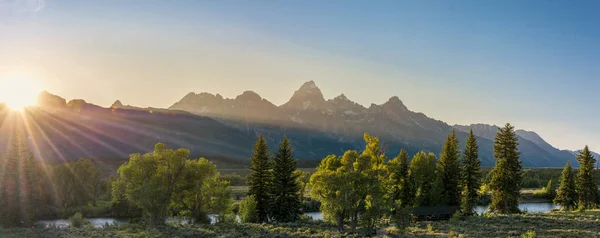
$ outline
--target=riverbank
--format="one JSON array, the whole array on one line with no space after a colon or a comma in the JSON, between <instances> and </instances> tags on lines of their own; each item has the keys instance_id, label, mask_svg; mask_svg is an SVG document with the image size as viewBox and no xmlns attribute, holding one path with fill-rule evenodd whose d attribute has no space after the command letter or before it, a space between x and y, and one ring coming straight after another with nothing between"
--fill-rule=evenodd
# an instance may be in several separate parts
<instances>
[{"instance_id":1,"label":"riverbank","mask_svg":"<svg viewBox=\"0 0 600 238\"><path fill-rule=\"evenodd\" d=\"M533 213L510 215L489 215L470 217L448 221L424 222L418 222L409 227L405 236L410 237L430 237L434 236L453 237L518 237L525 234L536 234L529 237L600 237L600 210L582 212L567 212ZM0 230L2 237L138 237L226 237L234 238L241 237L365 237L360 232L354 233L342 233L336 230L335 226L321 221L306 221L297 223L281 224L218 224L213 226L209 225L172 225L148 229L138 225L129 224L118 226L110 226L102 228L89 227L85 228L18 228ZM389 236L398 235L394 229L385 229Z\"/></svg>"}]
</instances>

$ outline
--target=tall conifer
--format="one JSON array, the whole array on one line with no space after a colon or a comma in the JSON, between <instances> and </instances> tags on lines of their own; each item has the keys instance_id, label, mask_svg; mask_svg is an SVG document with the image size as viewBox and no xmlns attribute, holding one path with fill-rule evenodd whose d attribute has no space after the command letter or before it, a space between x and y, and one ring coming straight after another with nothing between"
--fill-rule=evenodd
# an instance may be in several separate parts
<instances>
[{"instance_id":1,"label":"tall conifer","mask_svg":"<svg viewBox=\"0 0 600 238\"><path fill-rule=\"evenodd\" d=\"M568 161L562 172L559 188L557 192L556 197L553 202L557 205L561 206L562 209L567 211L574 210L577 206L577 194L575 188L575 181L573 172L571 166Z\"/></svg>"},{"instance_id":2,"label":"tall conifer","mask_svg":"<svg viewBox=\"0 0 600 238\"><path fill-rule=\"evenodd\" d=\"M459 142L453 129L452 132L447 138L441 152L439 161L437 164L437 168L438 176L440 176L441 188L441 202L446 205L453 206L458 206L460 203L460 190L459 185L461 169L459 159L460 155L459 148Z\"/></svg>"},{"instance_id":3,"label":"tall conifer","mask_svg":"<svg viewBox=\"0 0 600 238\"><path fill-rule=\"evenodd\" d=\"M265 140L262 134L260 134L253 150L253 154L251 159L252 165L250 168L251 172L249 176L249 195L253 195L256 200L258 218L258 222L260 223L269 221L270 195L269 196L272 179L272 174L268 148Z\"/></svg>"},{"instance_id":4,"label":"tall conifer","mask_svg":"<svg viewBox=\"0 0 600 238\"><path fill-rule=\"evenodd\" d=\"M580 165L579 173L577 174L576 183L576 190L578 194L578 204L580 208L585 209L590 209L595 207L596 199L598 194L597 187L595 183L593 172L596 161L586 145L584 149L578 154L577 159Z\"/></svg>"},{"instance_id":5,"label":"tall conifer","mask_svg":"<svg viewBox=\"0 0 600 238\"><path fill-rule=\"evenodd\" d=\"M475 137L472 130L471 130L469 135L467 139L465 149L463 153L463 160L462 179L461 183L463 188L462 190L461 207L461 213L464 215L472 215L474 211L478 197L478 191L480 187L481 172L480 169L480 161L478 155L478 145Z\"/></svg>"},{"instance_id":6,"label":"tall conifer","mask_svg":"<svg viewBox=\"0 0 600 238\"><path fill-rule=\"evenodd\" d=\"M292 149L288 139L284 137L274 158L273 169L272 197L273 205L272 215L274 220L281 222L291 222L295 221L301 216L300 187L297 182L298 174L293 173L297 168L297 163L292 156Z\"/></svg>"},{"instance_id":7,"label":"tall conifer","mask_svg":"<svg viewBox=\"0 0 600 238\"><path fill-rule=\"evenodd\" d=\"M494 140L494 156L496 159L496 166L492 171L492 178L490 184L492 192L492 201L490 207L491 212L506 214L521 212L518 207L520 198L520 193L522 178L522 169L519 157L520 153L517 147L518 146L517 137L513 126L507 123L504 128L500 128Z\"/></svg>"}]
</instances>

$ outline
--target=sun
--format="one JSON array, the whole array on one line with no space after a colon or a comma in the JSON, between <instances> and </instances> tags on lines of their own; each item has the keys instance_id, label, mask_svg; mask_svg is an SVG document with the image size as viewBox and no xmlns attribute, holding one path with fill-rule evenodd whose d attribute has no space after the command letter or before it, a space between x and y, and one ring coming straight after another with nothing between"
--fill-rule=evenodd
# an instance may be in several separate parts
<instances>
[{"instance_id":1,"label":"sun","mask_svg":"<svg viewBox=\"0 0 600 238\"><path fill-rule=\"evenodd\" d=\"M11 76L0 80L0 102L5 102L10 109L17 110L21 110L29 106L35 105L37 102L37 97L42 90L39 83L31 78L14 76Z\"/></svg>"}]
</instances>

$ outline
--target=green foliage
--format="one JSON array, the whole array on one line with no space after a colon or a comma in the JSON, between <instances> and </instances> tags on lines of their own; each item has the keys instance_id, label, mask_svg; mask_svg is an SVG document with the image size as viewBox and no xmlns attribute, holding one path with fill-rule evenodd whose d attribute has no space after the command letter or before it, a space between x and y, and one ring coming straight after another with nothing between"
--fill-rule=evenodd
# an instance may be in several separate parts
<instances>
[{"instance_id":1,"label":"green foliage","mask_svg":"<svg viewBox=\"0 0 600 238\"><path fill-rule=\"evenodd\" d=\"M580 165L579 173L577 175L576 180L576 189L578 196L578 204L580 208L585 209L590 209L596 207L596 202L598 195L598 189L594 179L593 171L596 160L593 156L589 150L587 144L584 149L577 155L577 159Z\"/></svg>"},{"instance_id":2,"label":"green foliage","mask_svg":"<svg viewBox=\"0 0 600 238\"><path fill-rule=\"evenodd\" d=\"M519 158L520 154L517 147L517 138L513 126L507 123L504 128L500 128L494 140L494 156L496 159L496 166L491 173L492 177L490 182L490 186L492 191L492 199L490 207L490 211L494 213L500 213L504 214L511 213L520 213L518 206L519 202L522 177L521 164Z\"/></svg>"},{"instance_id":3,"label":"green foliage","mask_svg":"<svg viewBox=\"0 0 600 238\"><path fill-rule=\"evenodd\" d=\"M441 189L440 193L441 197L440 203L451 206L458 206L460 203L460 197L461 191L459 186L461 171L459 159L460 155L459 148L459 142L453 129L451 134L448 137L442 149L439 161L437 164L437 174L440 180Z\"/></svg>"},{"instance_id":4,"label":"green foliage","mask_svg":"<svg viewBox=\"0 0 600 238\"><path fill-rule=\"evenodd\" d=\"M438 193L439 181L436 176L436 167L437 159L433 153L426 154L425 152L421 151L413 156L409 169L409 180L414 193L413 207L428 206L432 206L437 204L440 197Z\"/></svg>"},{"instance_id":5,"label":"green foliage","mask_svg":"<svg viewBox=\"0 0 600 238\"><path fill-rule=\"evenodd\" d=\"M217 170L216 166L204 158L196 160L190 160L186 161L185 170L182 178L175 189L173 196L173 200L172 207L180 211L181 215L189 217L194 223L210 223L208 216L209 213L218 214L220 218L225 218L227 214L231 213L232 195L229 189L229 182L220 178L220 174Z\"/></svg>"},{"instance_id":6,"label":"green foliage","mask_svg":"<svg viewBox=\"0 0 600 238\"><path fill-rule=\"evenodd\" d=\"M388 200L386 199L384 187L388 178L384 162L385 158L380 149L378 139L365 133L364 137L367 144L365 150L359 155L357 151L347 151L341 158L334 155L329 156L322 160L316 172L312 175L310 180L312 197L321 201L321 210L324 214L326 220L336 223L339 230L344 230L344 226L348 220L353 230L360 224L368 233L374 232L376 223L385 213L388 209Z\"/></svg>"},{"instance_id":7,"label":"green foliage","mask_svg":"<svg viewBox=\"0 0 600 238\"><path fill-rule=\"evenodd\" d=\"M258 222L269 222L270 200L270 189L272 181L272 169L269 160L269 153L266 142L262 134L261 134L258 139L253 150L252 159L251 157L252 166L250 167L251 171L248 182L249 186L249 195L253 195L256 200L257 204L256 208L258 212Z\"/></svg>"},{"instance_id":8,"label":"green foliage","mask_svg":"<svg viewBox=\"0 0 600 238\"><path fill-rule=\"evenodd\" d=\"M462 215L468 216L474 214L474 208L477 204L478 198L479 197L478 192L481 186L481 179L480 162L478 154L478 145L472 129L467 139L465 148L463 152L463 164L461 184L463 188L461 196L461 209Z\"/></svg>"},{"instance_id":9,"label":"green foliage","mask_svg":"<svg viewBox=\"0 0 600 238\"><path fill-rule=\"evenodd\" d=\"M387 163L387 167L389 175L389 187L390 185L389 194L392 202L396 204L400 207L406 207L412 205L412 196L409 178L408 173L409 173L408 156L407 152L405 150L401 150L398 156L391 160Z\"/></svg>"},{"instance_id":10,"label":"green foliage","mask_svg":"<svg viewBox=\"0 0 600 238\"><path fill-rule=\"evenodd\" d=\"M537 237L536 234L536 232L534 231L529 231L521 235L521 238L533 238Z\"/></svg>"},{"instance_id":11,"label":"green foliage","mask_svg":"<svg viewBox=\"0 0 600 238\"><path fill-rule=\"evenodd\" d=\"M70 221L72 227L79 228L80 228L87 224L89 222L83 217L82 213L78 212L69 218L69 222Z\"/></svg>"},{"instance_id":12,"label":"green foliage","mask_svg":"<svg viewBox=\"0 0 600 238\"><path fill-rule=\"evenodd\" d=\"M556 196L557 194L556 187L554 184L552 180L549 180L547 185L544 189L545 195L547 199L553 200Z\"/></svg>"},{"instance_id":13,"label":"green foliage","mask_svg":"<svg viewBox=\"0 0 600 238\"><path fill-rule=\"evenodd\" d=\"M0 224L5 227L20 226L30 226L35 222L39 214L39 208L42 204L41 197L41 193L43 186L41 178L42 171L37 161L27 147L27 142L20 134L16 134L11 140L11 143L6 154L0 158L0 164L2 167L0 170Z\"/></svg>"},{"instance_id":14,"label":"green foliage","mask_svg":"<svg viewBox=\"0 0 600 238\"><path fill-rule=\"evenodd\" d=\"M95 204L104 191L104 184L101 180L101 176L102 170L95 165L91 160L82 158L76 161L58 165L54 167L53 174L53 179L58 197L58 203L64 207L81 206L91 202L91 203Z\"/></svg>"},{"instance_id":15,"label":"green foliage","mask_svg":"<svg viewBox=\"0 0 600 238\"><path fill-rule=\"evenodd\" d=\"M246 198L246 199L241 202L240 201L239 210L239 215L242 222L247 223L258 223L259 221L259 217L257 207L257 202L254 196L255 195L251 195Z\"/></svg>"},{"instance_id":16,"label":"green foliage","mask_svg":"<svg viewBox=\"0 0 600 238\"><path fill-rule=\"evenodd\" d=\"M272 207L276 208L271 211L272 216L275 221L282 222L294 222L301 216L301 202L300 198L301 188L297 180L300 174L293 172L297 171L297 164L292 155L292 151L288 139L284 137L274 158L273 169L273 177L271 191Z\"/></svg>"},{"instance_id":17,"label":"green foliage","mask_svg":"<svg viewBox=\"0 0 600 238\"><path fill-rule=\"evenodd\" d=\"M113 185L113 197L115 200L123 197L130 203L142 209L144 217L153 224L164 224L165 220L170 214L170 207L173 201L173 194L177 193L176 189L183 179L185 172L186 162L189 157L189 150L185 149L172 150L164 148L164 144L158 143L155 147L154 152L142 155L138 154L131 155L129 161L121 166L118 170L119 176Z\"/></svg>"},{"instance_id":18,"label":"green foliage","mask_svg":"<svg viewBox=\"0 0 600 238\"><path fill-rule=\"evenodd\" d=\"M232 173L234 174L224 174L221 176L222 180L229 181L230 186L247 186L246 178L236 173Z\"/></svg>"},{"instance_id":19,"label":"green foliage","mask_svg":"<svg viewBox=\"0 0 600 238\"><path fill-rule=\"evenodd\" d=\"M402 204L396 204L397 208L394 213L392 218L395 224L395 226L398 230L400 234L404 234L409 226L411 225L412 221L412 216L413 218L410 207L403 207Z\"/></svg>"}]
</instances>

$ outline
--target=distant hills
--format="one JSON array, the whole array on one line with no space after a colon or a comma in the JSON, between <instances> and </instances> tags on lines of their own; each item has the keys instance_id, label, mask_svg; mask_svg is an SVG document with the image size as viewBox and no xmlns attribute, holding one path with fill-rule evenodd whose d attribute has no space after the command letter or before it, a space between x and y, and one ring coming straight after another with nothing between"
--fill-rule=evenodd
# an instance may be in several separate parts
<instances>
[{"instance_id":1,"label":"distant hills","mask_svg":"<svg viewBox=\"0 0 600 238\"><path fill-rule=\"evenodd\" d=\"M319 158L331 153L341 153L344 148L360 148L362 144L362 136L365 131L381 138L387 150L388 156L392 157L402 148L407 149L410 154L415 153L421 149L438 153L444 141L453 128L457 131L458 136L464 144L468 131L472 128L479 140L482 165L492 167L495 163L493 156L493 139L498 129L496 126L477 124L466 126L451 126L444 122L428 117L425 114L411 111L397 96L390 97L388 101L380 105L372 104L368 107L355 103L342 94L332 99L325 99L313 80L303 84L291 97L289 101L279 107L251 91L247 91L233 99L223 98L220 94L200 93L190 93L174 104L168 109L185 111L214 118L226 124L240 129L250 134L263 133L273 140L273 144L284 135L296 137L291 139L296 142L296 155L305 158ZM549 144L534 132L518 130L519 144L523 165L529 167L562 167L568 161L577 166L573 153L560 150ZM329 141L326 145L317 141ZM288 133L291 129L294 133Z\"/></svg>"},{"instance_id":2,"label":"distant hills","mask_svg":"<svg viewBox=\"0 0 600 238\"><path fill-rule=\"evenodd\" d=\"M387 102L366 107L353 101L342 94L331 99L325 99L321 91L313 81L308 81L293 93L289 101L278 107L254 92L247 91L234 98L225 98L219 94L201 93L189 93L167 109L141 108L124 104L117 100L110 108L104 108L79 100L66 100L46 92L40 94L38 106L27 109L23 118L0 107L0 143L4 144L15 128L27 134L39 157L50 160L73 160L81 157L104 158L125 158L130 154L151 151L154 144L160 141L171 147L187 147L197 156L218 156L248 160L255 140L260 132L264 135L273 149L284 135L291 140L297 158L303 160L318 160L330 154L340 154L349 149L360 149L364 146L363 133L367 132L379 137L388 157L394 157L402 147L410 154L423 150L439 153L448 134L454 129L463 146L470 128L478 138L480 149L480 158L483 166L492 166L496 163L493 154L493 140L498 128L492 125L476 124L465 126L449 124L429 117L422 113L412 111L396 96L390 97ZM533 131L517 130L523 167L563 167L567 161L577 167L574 152L556 149Z\"/></svg>"}]
</instances>

